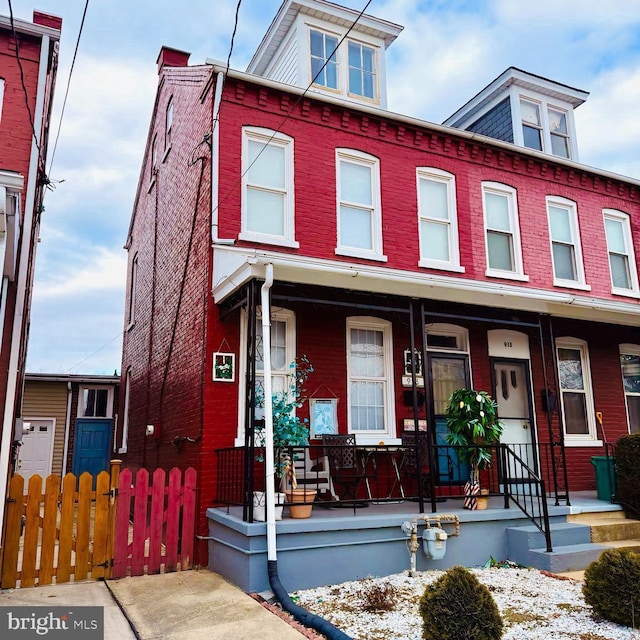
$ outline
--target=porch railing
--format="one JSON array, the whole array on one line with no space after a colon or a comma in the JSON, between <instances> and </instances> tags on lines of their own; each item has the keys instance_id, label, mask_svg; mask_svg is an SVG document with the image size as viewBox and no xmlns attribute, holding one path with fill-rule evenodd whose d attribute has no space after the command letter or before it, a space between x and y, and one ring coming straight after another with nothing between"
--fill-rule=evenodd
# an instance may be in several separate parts
<instances>
[{"instance_id":1,"label":"porch railing","mask_svg":"<svg viewBox=\"0 0 640 640\"><path fill-rule=\"evenodd\" d=\"M426 452L418 452L416 445L356 446L355 468L351 470L340 469L342 476L338 481L337 470L331 470L336 492L340 495L339 504L333 500L329 491L319 493L315 503L320 506L347 506L356 509L369 503L379 504L403 501L416 504L415 509L420 513L429 507L433 513L451 508L451 501L463 501L464 487L470 476L470 466L461 460L460 446L430 444L426 461L418 458ZM545 445L536 449L530 445L499 445L491 446L494 464L480 474L480 486L488 492L489 497L502 497L503 508L509 508L512 501L544 535L549 551L551 545L545 480L553 474L548 465L551 457ZM250 460L244 446L216 450L218 475L214 503L221 506L239 506L243 508L243 520L253 522L253 492L265 490L265 468L263 451L256 447ZM323 488L327 486L321 475L323 468L311 464L308 468L298 467L297 478L300 485L316 484ZM321 459L325 454L321 444L307 447L297 447L287 452L291 460L303 455L312 461ZM349 482L348 473L353 473L353 483Z\"/></svg>"}]
</instances>

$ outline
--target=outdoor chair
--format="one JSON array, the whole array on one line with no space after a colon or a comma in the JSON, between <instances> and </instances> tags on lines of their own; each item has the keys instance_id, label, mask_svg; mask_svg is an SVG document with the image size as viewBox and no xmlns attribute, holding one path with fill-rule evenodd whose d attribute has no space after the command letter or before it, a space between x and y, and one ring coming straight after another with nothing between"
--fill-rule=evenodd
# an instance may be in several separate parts
<instances>
[{"instance_id":1,"label":"outdoor chair","mask_svg":"<svg viewBox=\"0 0 640 640\"><path fill-rule=\"evenodd\" d=\"M413 434L402 434L402 445L405 449L401 467L406 477L416 477L418 470L418 452L420 461L419 476L422 482L423 496L431 500L431 472L430 465L429 434L425 433L419 433L417 440L418 446L416 446L416 436ZM444 502L445 498L436 498L436 502Z\"/></svg>"},{"instance_id":2,"label":"outdoor chair","mask_svg":"<svg viewBox=\"0 0 640 640\"><path fill-rule=\"evenodd\" d=\"M355 506L368 506L367 502L358 502L358 490L366 475L356 447L355 434L325 435L322 438L324 454L328 458L331 472L331 476L334 484L342 488L341 500L347 501Z\"/></svg>"},{"instance_id":3,"label":"outdoor chair","mask_svg":"<svg viewBox=\"0 0 640 640\"><path fill-rule=\"evenodd\" d=\"M304 487L310 489L314 489L319 493L329 493L333 500L340 500L335 490L330 472L330 466L328 457L324 454L316 459L311 459L308 447L295 447L291 449L297 484L300 487Z\"/></svg>"}]
</instances>

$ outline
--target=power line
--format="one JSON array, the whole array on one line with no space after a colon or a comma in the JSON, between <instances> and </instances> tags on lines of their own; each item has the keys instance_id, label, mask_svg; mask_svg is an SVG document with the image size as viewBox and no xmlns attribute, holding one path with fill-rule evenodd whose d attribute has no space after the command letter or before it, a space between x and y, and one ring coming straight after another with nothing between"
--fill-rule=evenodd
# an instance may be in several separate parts
<instances>
[{"instance_id":1,"label":"power line","mask_svg":"<svg viewBox=\"0 0 640 640\"><path fill-rule=\"evenodd\" d=\"M368 0L363 8L359 13L354 21L338 42L336 46L307 86L288 111L281 122L260 150L254 159L224 196L218 203L213 211L215 213L231 194L234 190L236 185L241 182L244 177L257 161L268 145L280 131L298 105L302 100L313 85L318 77L335 54L341 45L356 25L373 0ZM227 62L227 69L224 75L226 76L229 68Z\"/></svg>"},{"instance_id":2,"label":"power line","mask_svg":"<svg viewBox=\"0 0 640 640\"><path fill-rule=\"evenodd\" d=\"M230 61L234 45L234 41L237 29L238 24L239 12L242 0L238 0L236 8L234 24L233 30L230 43L230 47L227 59L225 74L226 75L230 67Z\"/></svg>"},{"instance_id":3,"label":"power line","mask_svg":"<svg viewBox=\"0 0 640 640\"><path fill-rule=\"evenodd\" d=\"M35 143L40 155L42 153L37 134L35 130L33 114L30 107L28 94L25 82L24 72L21 59L20 57L18 36L15 27L12 4L10 0L8 0L8 4L10 16L10 21L12 33L15 41L15 55L19 68L21 81L25 102L29 117L32 132Z\"/></svg>"},{"instance_id":4,"label":"power line","mask_svg":"<svg viewBox=\"0 0 640 640\"><path fill-rule=\"evenodd\" d=\"M51 175L52 168L57 146L66 105L69 92L71 79L73 72L78 51L79 45L88 8L89 0L86 1L79 30L69 74L59 122L58 124L58 128L52 153L49 168L49 175Z\"/></svg>"},{"instance_id":5,"label":"power line","mask_svg":"<svg viewBox=\"0 0 640 640\"><path fill-rule=\"evenodd\" d=\"M67 371L68 374L74 369L88 360L112 343L117 339L123 336L124 332L122 331L115 336L106 343L101 346L93 352L71 367Z\"/></svg>"}]
</instances>

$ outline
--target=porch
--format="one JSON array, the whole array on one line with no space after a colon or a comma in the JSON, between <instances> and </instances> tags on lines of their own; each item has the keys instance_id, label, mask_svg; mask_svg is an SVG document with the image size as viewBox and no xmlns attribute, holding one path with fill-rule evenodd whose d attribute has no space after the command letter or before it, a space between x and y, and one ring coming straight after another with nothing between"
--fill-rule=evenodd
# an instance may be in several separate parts
<instances>
[{"instance_id":1,"label":"porch","mask_svg":"<svg viewBox=\"0 0 640 640\"><path fill-rule=\"evenodd\" d=\"M284 518L276 523L279 575L285 588L290 591L373 576L383 576L409 569L410 556L407 547L408 538L401 529L402 523L420 515L419 503L406 500L402 502L370 503L367 508L347 509L325 508L315 504L310 518L302 520L291 519L285 506ZM460 536L448 538L445 557L440 561L428 560L420 548L417 554L417 570L445 569L457 564L468 566L482 565L492 557L498 560L511 559L518 550L508 531L518 528L530 535L531 522L513 502L506 509L503 495L490 496L487 510L465 510L461 499L452 498L438 504L438 513L457 516L460 523ZM249 593L268 589L266 523L243 521L242 506L208 509L209 531L209 567ZM571 504L556 505L553 498L546 503L552 535L561 544L567 535L575 537L574 532L563 531L571 514L621 512L621 506L597 499L596 491L572 493ZM454 529L443 522L444 530L451 533Z\"/></svg>"}]
</instances>

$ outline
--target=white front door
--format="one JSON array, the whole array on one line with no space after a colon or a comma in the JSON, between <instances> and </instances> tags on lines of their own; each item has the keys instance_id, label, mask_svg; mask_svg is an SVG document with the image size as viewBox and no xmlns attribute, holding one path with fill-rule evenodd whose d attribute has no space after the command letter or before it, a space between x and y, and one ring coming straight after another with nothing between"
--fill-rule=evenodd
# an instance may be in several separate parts
<instances>
[{"instance_id":1,"label":"white front door","mask_svg":"<svg viewBox=\"0 0 640 640\"><path fill-rule=\"evenodd\" d=\"M532 445L532 422L530 416L530 400L529 396L530 386L528 373L529 361L523 361L495 359L493 363L495 387L495 398L498 404L498 416L504 427L501 438L501 442L509 445L516 455L535 472L535 457ZM522 471L515 475L522 476Z\"/></svg>"},{"instance_id":2,"label":"white front door","mask_svg":"<svg viewBox=\"0 0 640 640\"><path fill-rule=\"evenodd\" d=\"M55 425L55 418L24 420L32 425L31 431L24 433L21 446L19 447L17 467L16 471L28 481L31 476L37 474L45 478L51 473Z\"/></svg>"}]
</instances>

